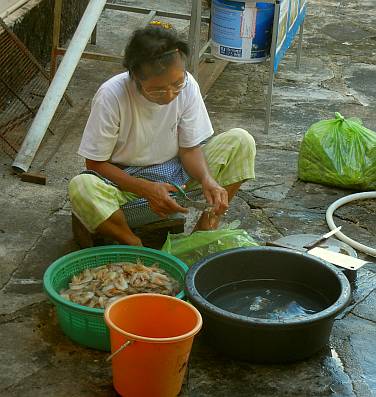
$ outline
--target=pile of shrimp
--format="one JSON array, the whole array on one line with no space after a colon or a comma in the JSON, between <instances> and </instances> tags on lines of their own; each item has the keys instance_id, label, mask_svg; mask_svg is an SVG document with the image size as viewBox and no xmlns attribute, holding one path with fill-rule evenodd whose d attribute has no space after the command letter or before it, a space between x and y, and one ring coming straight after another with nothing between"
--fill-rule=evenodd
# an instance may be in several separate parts
<instances>
[{"instance_id":1,"label":"pile of shrimp","mask_svg":"<svg viewBox=\"0 0 376 397\"><path fill-rule=\"evenodd\" d=\"M78 274L73 276L68 288L60 291L60 295L65 299L81 305L93 308L104 308L113 301L124 296L140 293L157 293L166 295L175 296L179 291L179 283L166 272L155 264L151 266L145 266L139 260L135 263L128 262L107 264L94 268L89 268Z\"/></svg>"}]
</instances>

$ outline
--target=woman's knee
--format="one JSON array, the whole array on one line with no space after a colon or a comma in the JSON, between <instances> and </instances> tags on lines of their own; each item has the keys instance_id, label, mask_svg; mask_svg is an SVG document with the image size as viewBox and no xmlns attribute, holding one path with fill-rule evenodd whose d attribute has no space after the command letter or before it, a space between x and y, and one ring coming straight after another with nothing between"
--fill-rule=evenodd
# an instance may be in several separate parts
<instances>
[{"instance_id":1,"label":"woman's knee","mask_svg":"<svg viewBox=\"0 0 376 397\"><path fill-rule=\"evenodd\" d=\"M72 178L68 186L68 192L71 203L77 200L84 201L88 200L90 196L90 192L92 192L95 190L95 186L99 178L93 175L85 174L81 174Z\"/></svg>"},{"instance_id":2,"label":"woman's knee","mask_svg":"<svg viewBox=\"0 0 376 397\"><path fill-rule=\"evenodd\" d=\"M83 175L77 175L71 179L68 185L68 193L70 197L74 195L76 192L80 190L80 188L83 184Z\"/></svg>"},{"instance_id":3,"label":"woman's knee","mask_svg":"<svg viewBox=\"0 0 376 397\"><path fill-rule=\"evenodd\" d=\"M255 154L256 152L256 146L255 141L253 137L247 130L240 128L234 128L230 130L225 133L230 135L233 141L238 142L240 148L244 148L242 149L247 150Z\"/></svg>"}]
</instances>

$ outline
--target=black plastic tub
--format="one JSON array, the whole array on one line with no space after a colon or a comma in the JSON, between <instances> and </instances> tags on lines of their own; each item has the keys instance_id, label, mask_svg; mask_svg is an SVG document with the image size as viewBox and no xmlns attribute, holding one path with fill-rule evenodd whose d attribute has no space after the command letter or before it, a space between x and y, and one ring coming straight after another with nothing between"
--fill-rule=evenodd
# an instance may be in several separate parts
<instances>
[{"instance_id":1,"label":"black plastic tub","mask_svg":"<svg viewBox=\"0 0 376 397\"><path fill-rule=\"evenodd\" d=\"M348 305L351 295L350 284L342 272L326 262L309 255L281 248L269 247L254 247L230 250L210 256L194 265L186 275L186 292L189 299L203 315L203 332L211 345L221 352L234 358L259 363L279 363L296 361L307 358L321 349L328 343L334 319ZM244 282L276 281L302 286L320 297L322 308L313 314L284 319L257 318L239 314L222 309L208 301L213 292L224 286Z\"/></svg>"}]
</instances>

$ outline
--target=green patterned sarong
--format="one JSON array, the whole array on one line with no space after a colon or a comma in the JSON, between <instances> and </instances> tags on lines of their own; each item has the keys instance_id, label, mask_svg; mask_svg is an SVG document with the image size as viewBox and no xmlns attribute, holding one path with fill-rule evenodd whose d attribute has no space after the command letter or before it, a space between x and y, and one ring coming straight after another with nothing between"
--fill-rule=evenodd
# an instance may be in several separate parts
<instances>
[{"instance_id":1,"label":"green patterned sarong","mask_svg":"<svg viewBox=\"0 0 376 397\"><path fill-rule=\"evenodd\" d=\"M122 206L128 222L131 227L155 221L161 219L145 204L139 219L135 219L133 210L126 207L131 207L131 203L139 199L135 194L122 191L94 175L80 174L71 180L69 186L69 195L72 206L72 211L90 232L94 232L96 228ZM227 186L242 181L255 178L254 169L256 150L254 139L246 130L235 128L213 137L205 144L201 146L212 176L222 186ZM193 190L200 188L200 184L192 179L187 182L186 191Z\"/></svg>"}]
</instances>

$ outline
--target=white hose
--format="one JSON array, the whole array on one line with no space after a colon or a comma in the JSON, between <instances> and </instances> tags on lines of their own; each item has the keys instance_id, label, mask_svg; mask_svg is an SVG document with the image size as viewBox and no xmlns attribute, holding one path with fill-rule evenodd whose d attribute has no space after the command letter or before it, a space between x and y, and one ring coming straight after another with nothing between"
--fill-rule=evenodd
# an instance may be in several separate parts
<instances>
[{"instance_id":1,"label":"white hose","mask_svg":"<svg viewBox=\"0 0 376 397\"><path fill-rule=\"evenodd\" d=\"M356 200L376 198L376 191L372 191L368 192L364 192L349 195L337 200L329 206L326 212L326 219L329 229L332 230L337 227L333 220L333 213L340 207L348 203ZM337 232L335 235L337 238L348 244L355 249L360 251L368 255L375 256L376 258L376 249L372 248L353 240L345 235L341 232Z\"/></svg>"}]
</instances>

